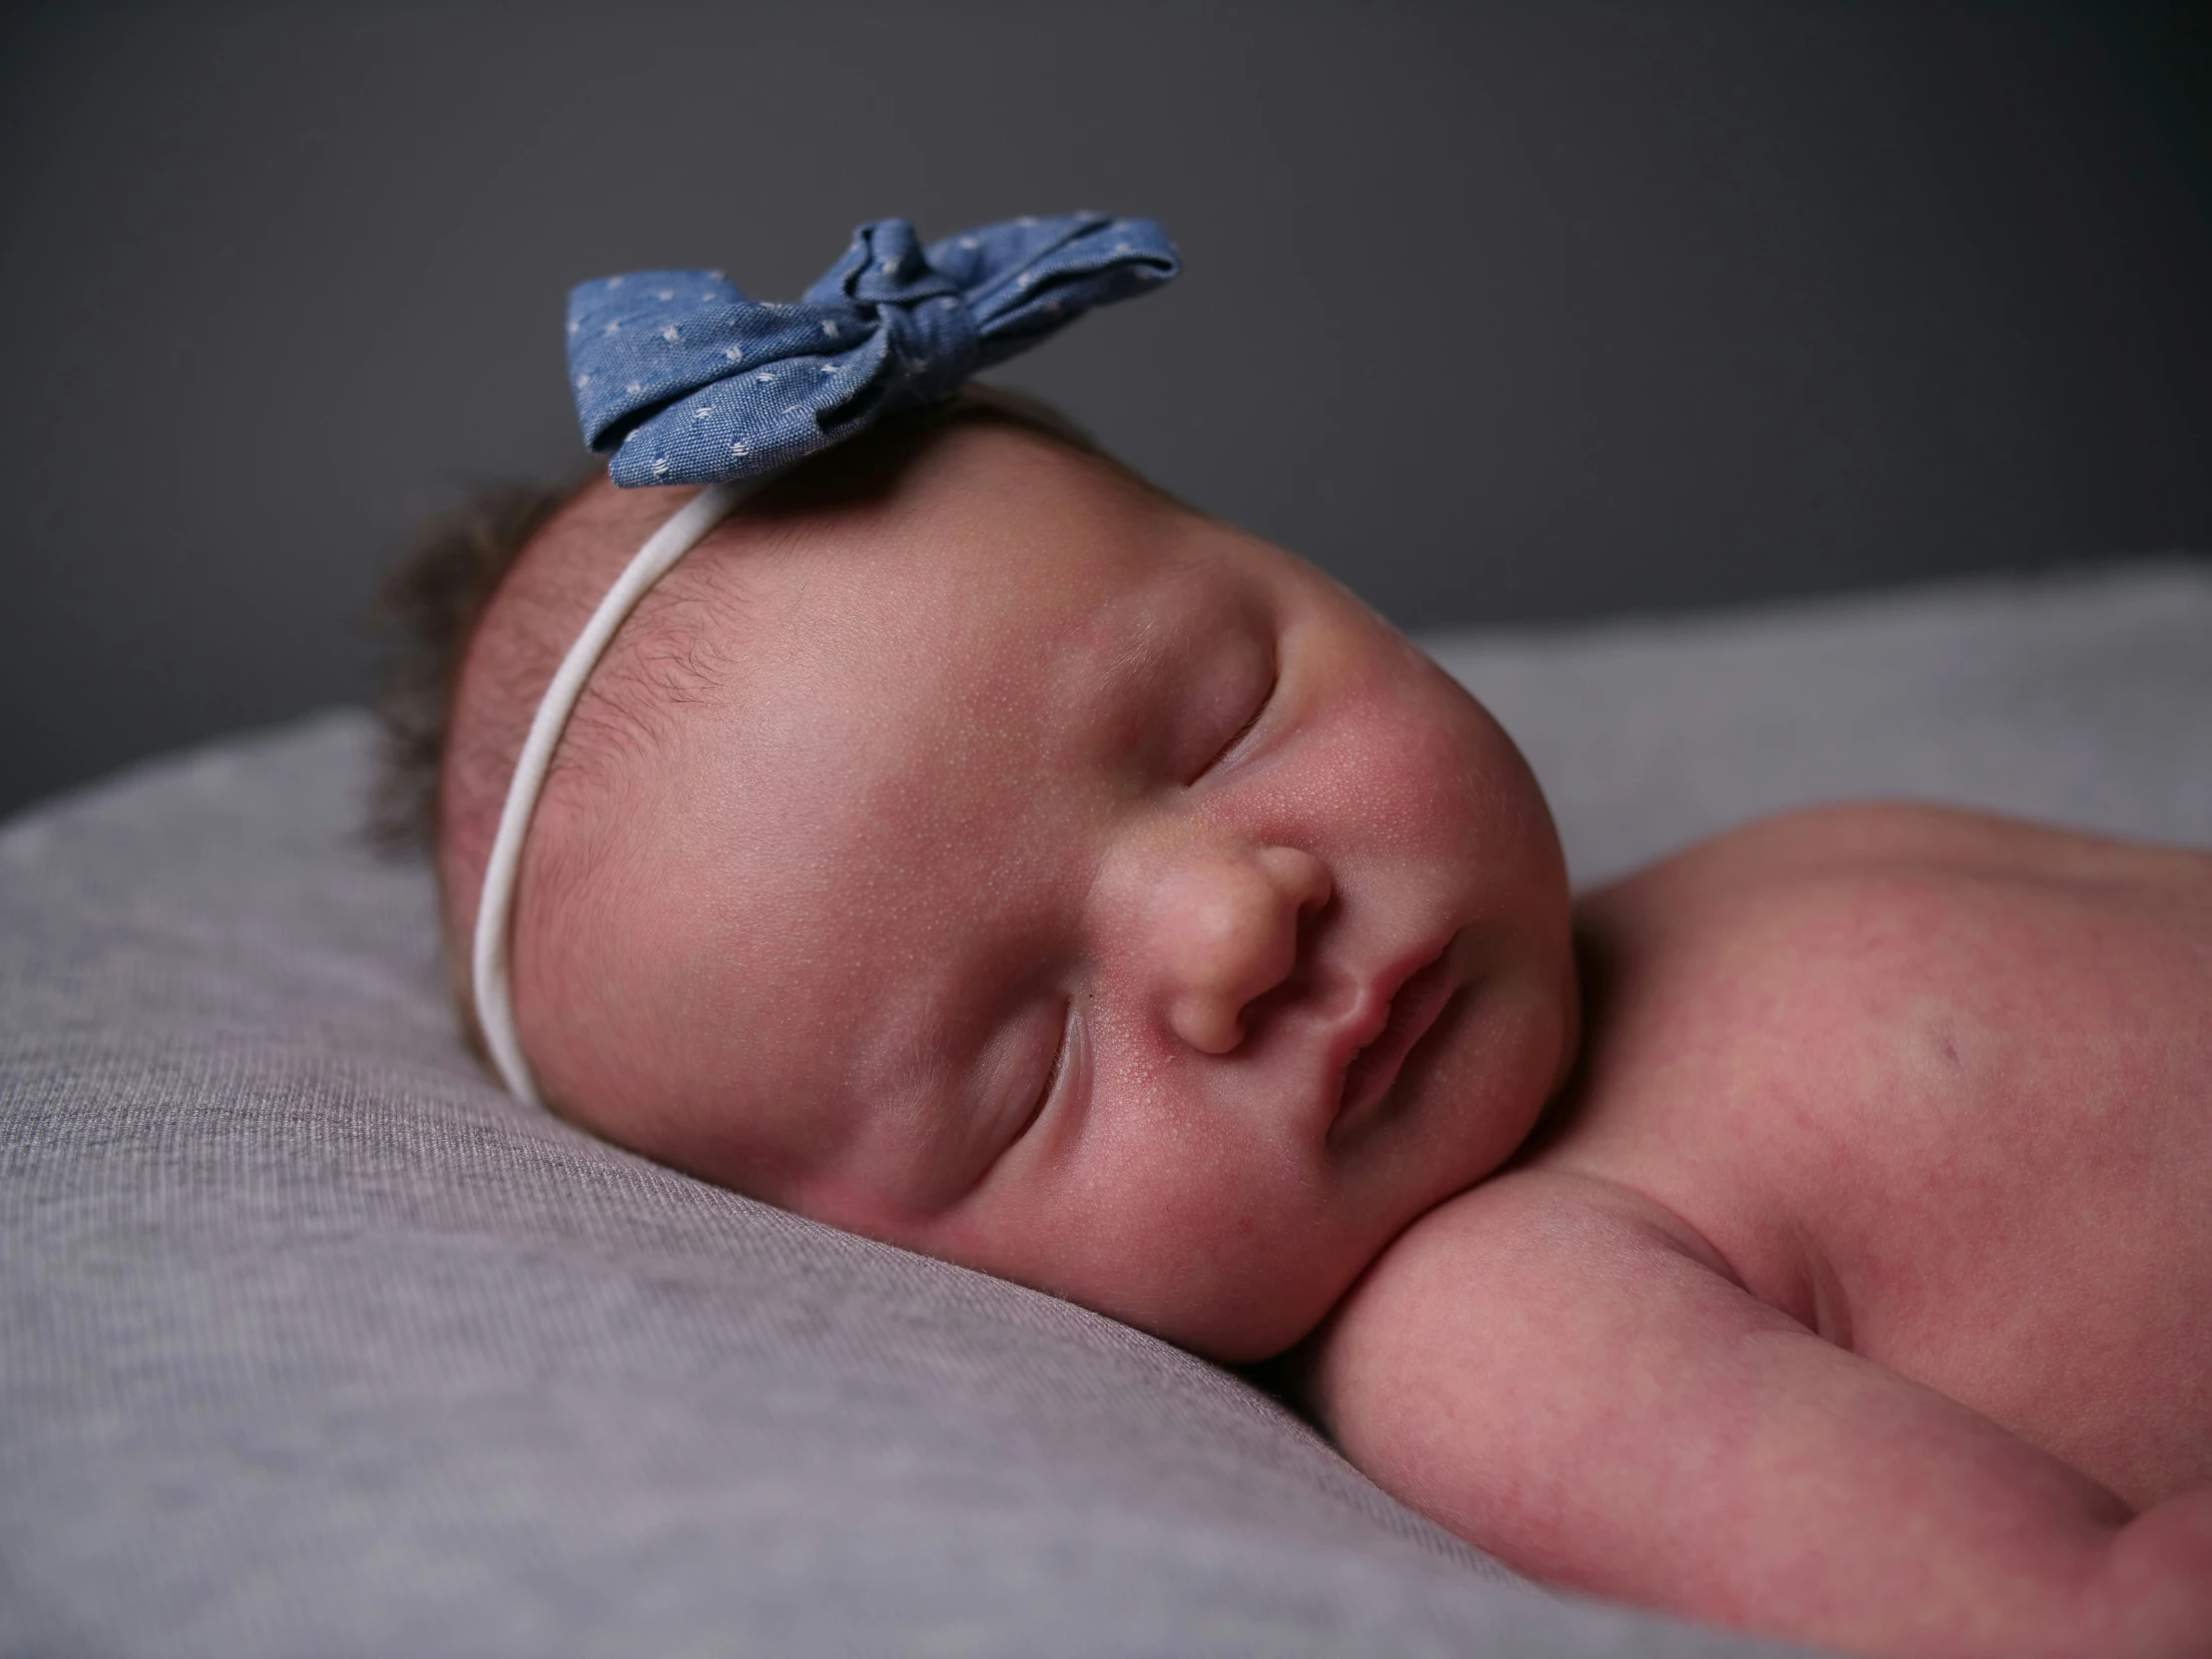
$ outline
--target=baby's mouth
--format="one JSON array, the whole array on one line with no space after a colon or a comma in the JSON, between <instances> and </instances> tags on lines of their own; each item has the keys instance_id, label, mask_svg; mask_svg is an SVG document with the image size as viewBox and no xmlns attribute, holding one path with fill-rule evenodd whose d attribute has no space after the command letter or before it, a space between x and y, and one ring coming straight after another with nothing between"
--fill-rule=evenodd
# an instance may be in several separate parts
<instances>
[{"instance_id":1,"label":"baby's mouth","mask_svg":"<svg viewBox=\"0 0 2212 1659\"><path fill-rule=\"evenodd\" d=\"M1338 1108L1331 1127L1332 1137L1359 1119L1386 1095L1412 1048L1432 1026L1456 988L1453 977L1450 946L1448 942L1433 959L1406 977L1391 997L1387 1017L1381 1031L1353 1055L1345 1071Z\"/></svg>"}]
</instances>

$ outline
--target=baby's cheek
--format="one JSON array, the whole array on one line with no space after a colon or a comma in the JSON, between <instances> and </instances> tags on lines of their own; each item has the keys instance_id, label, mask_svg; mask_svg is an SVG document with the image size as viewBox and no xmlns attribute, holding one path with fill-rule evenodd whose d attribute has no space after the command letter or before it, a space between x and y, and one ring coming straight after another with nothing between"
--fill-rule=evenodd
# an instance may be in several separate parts
<instances>
[{"instance_id":1,"label":"baby's cheek","mask_svg":"<svg viewBox=\"0 0 2212 1659\"><path fill-rule=\"evenodd\" d=\"M1115 1130L1093 1136L1060 1210L1058 1236L1068 1248L1059 1265L1059 1293L1207 1354L1245 1359L1289 1344L1325 1312L1335 1280L1350 1278L1333 1259L1335 1234L1322 1175L1283 1146L1244 1132L1235 1110L1221 1102L1158 1102L1159 1112L1125 1112Z\"/></svg>"},{"instance_id":2,"label":"baby's cheek","mask_svg":"<svg viewBox=\"0 0 2212 1659\"><path fill-rule=\"evenodd\" d=\"M1290 785L1295 811L1312 826L1320 839L1340 839L1346 847L1409 858L1449 859L1467 856L1470 842L1492 834L1520 780L1517 759L1486 721L1392 695L1387 686L1347 693L1309 739L1309 750Z\"/></svg>"}]
</instances>

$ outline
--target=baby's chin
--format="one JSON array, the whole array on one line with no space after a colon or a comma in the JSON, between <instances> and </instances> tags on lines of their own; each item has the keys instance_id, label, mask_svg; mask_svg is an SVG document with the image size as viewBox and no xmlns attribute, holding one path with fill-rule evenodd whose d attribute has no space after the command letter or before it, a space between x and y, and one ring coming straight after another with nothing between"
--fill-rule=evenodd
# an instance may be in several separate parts
<instances>
[{"instance_id":1,"label":"baby's chin","mask_svg":"<svg viewBox=\"0 0 2212 1659\"><path fill-rule=\"evenodd\" d=\"M1049 1291L1222 1364L1263 1362L1291 1350L1321 1327L1366 1271L1423 1216L1499 1172L1528 1139L1570 1067L1577 1020L1572 977L1530 974L1510 988L1488 987L1495 1017L1467 1020L1449 1054L1436 1058L1409 1099L1391 1100L1363 1131L1368 1143L1325 1167L1300 1191L1228 1175L1215 1190L1186 1192L1176 1204L1134 1213L1085 1260L1056 1269L1003 1252L990 1259L967 1257L968 1264Z\"/></svg>"}]
</instances>

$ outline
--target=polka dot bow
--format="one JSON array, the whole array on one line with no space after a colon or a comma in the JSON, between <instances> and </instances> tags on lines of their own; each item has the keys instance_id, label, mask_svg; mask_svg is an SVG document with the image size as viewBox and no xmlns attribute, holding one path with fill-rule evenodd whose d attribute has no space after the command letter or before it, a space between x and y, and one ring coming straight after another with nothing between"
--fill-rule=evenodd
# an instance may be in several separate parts
<instances>
[{"instance_id":1,"label":"polka dot bow","mask_svg":"<svg viewBox=\"0 0 2212 1659\"><path fill-rule=\"evenodd\" d=\"M794 305L752 301L718 272L642 272L590 281L571 290L567 328L571 383L586 443L612 453L610 476L624 486L732 481L764 474L840 441L883 417L949 396L968 377L1033 345L1090 308L1156 288L1180 270L1173 246L1157 222L1086 214L1010 221L971 230L923 248L908 222L889 218L860 227L844 257Z\"/></svg>"}]
</instances>

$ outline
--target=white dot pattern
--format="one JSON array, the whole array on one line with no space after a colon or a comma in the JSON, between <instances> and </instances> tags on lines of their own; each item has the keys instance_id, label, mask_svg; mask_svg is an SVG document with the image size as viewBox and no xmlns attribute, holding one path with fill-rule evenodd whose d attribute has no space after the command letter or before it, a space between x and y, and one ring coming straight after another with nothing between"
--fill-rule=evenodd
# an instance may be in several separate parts
<instances>
[{"instance_id":1,"label":"white dot pattern","mask_svg":"<svg viewBox=\"0 0 2212 1659\"><path fill-rule=\"evenodd\" d=\"M781 466L891 413L945 396L974 370L1027 347L1085 311L1143 290L1178 269L1173 247L1154 223L1087 213L1051 219L1033 216L970 230L925 247L906 222L886 219L860 228L843 258L796 303L752 300L717 271L628 273L576 287L567 320L572 390L588 442L615 450L609 469L620 484L697 483L754 476Z\"/></svg>"}]
</instances>

